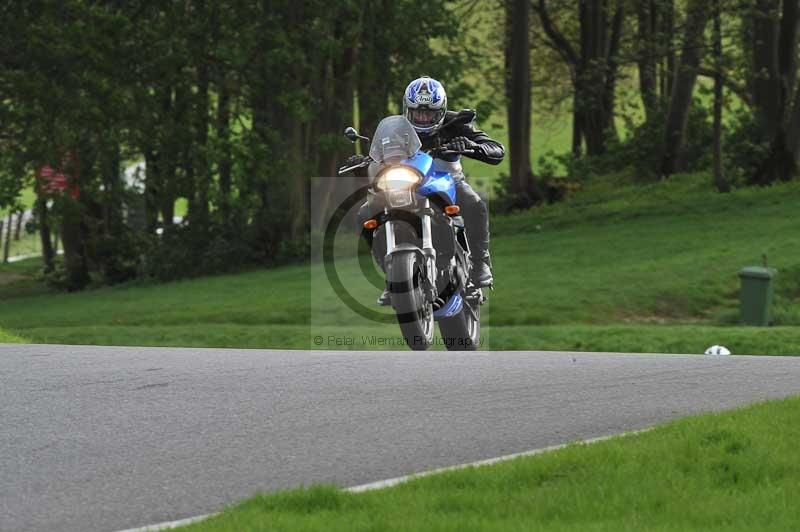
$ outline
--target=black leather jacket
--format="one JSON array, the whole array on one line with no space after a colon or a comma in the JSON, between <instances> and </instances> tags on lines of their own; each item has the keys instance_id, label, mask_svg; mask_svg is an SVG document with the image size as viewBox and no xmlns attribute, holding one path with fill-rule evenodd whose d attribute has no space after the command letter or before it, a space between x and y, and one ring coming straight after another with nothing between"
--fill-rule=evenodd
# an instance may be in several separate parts
<instances>
[{"instance_id":1,"label":"black leather jacket","mask_svg":"<svg viewBox=\"0 0 800 532\"><path fill-rule=\"evenodd\" d=\"M497 166L503 160L505 153L503 145L492 139L484 132L476 128L474 122L476 115L474 110L465 109L457 112L447 111L442 127L430 135L421 135L422 149L426 151L442 146L457 137L465 137L479 145L475 152L464 156ZM441 156L440 159L452 161L456 160L458 156Z\"/></svg>"}]
</instances>

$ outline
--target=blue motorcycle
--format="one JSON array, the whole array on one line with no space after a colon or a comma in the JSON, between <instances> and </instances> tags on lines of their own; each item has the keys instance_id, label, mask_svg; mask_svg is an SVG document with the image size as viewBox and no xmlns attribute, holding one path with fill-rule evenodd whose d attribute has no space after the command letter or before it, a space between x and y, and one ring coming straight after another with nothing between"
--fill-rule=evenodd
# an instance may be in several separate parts
<instances>
[{"instance_id":1,"label":"blue motorcycle","mask_svg":"<svg viewBox=\"0 0 800 532\"><path fill-rule=\"evenodd\" d=\"M456 185L452 173L434 170L435 157L456 155L439 147L428 153L421 150L422 144L415 130L406 118L398 115L382 119L374 135L368 157L360 164L339 169L339 175L367 166L372 180L367 200L368 212L374 214L363 223L365 233L370 241L374 258L385 273L387 290L406 344L413 350L426 350L432 345L434 337L434 323L438 321L442 338L448 350L476 350L480 342L480 307L485 300L482 291L469 281L472 265L465 227L456 200ZM354 143L359 139L368 140L349 126L344 135Z\"/></svg>"}]
</instances>

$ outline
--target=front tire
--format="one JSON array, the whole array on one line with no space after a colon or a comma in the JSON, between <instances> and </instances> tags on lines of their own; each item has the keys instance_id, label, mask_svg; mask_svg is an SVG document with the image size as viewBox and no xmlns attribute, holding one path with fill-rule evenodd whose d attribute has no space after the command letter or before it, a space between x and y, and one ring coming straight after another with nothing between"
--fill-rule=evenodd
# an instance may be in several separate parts
<instances>
[{"instance_id":1,"label":"front tire","mask_svg":"<svg viewBox=\"0 0 800 532\"><path fill-rule=\"evenodd\" d=\"M392 305L395 310L400 328L407 345L413 350L427 350L432 343L435 328L432 304L426 301L423 284L425 267L424 263L418 253L413 252L397 253L391 259L391 263L387 268L387 283L391 298Z\"/></svg>"},{"instance_id":2,"label":"front tire","mask_svg":"<svg viewBox=\"0 0 800 532\"><path fill-rule=\"evenodd\" d=\"M474 308L471 307L467 301L464 301L462 310L457 314L448 318L444 318L439 321L440 332L444 341L448 351L476 351L480 343L480 305Z\"/></svg>"}]
</instances>

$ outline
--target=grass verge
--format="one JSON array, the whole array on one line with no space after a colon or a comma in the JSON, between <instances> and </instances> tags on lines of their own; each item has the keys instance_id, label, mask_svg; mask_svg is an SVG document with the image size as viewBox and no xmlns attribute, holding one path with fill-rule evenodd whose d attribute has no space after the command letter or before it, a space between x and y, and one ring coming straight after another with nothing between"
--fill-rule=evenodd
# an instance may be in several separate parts
<instances>
[{"instance_id":1,"label":"grass verge","mask_svg":"<svg viewBox=\"0 0 800 532\"><path fill-rule=\"evenodd\" d=\"M395 326L324 326L311 328L306 325L249 325L225 323L196 323L188 325L103 325L30 327L18 330L13 337L36 343L84 345L118 345L152 347L176 347L259 348L355 350L406 350ZM749 327L727 327L687 324L683 325L570 325L485 327L481 350L528 350L642 353L651 352L665 353L700 354L712 344L726 345L736 355L800 355L800 330L796 327L755 328ZM442 345L436 345L434 350L443 350Z\"/></svg>"},{"instance_id":2,"label":"grass verge","mask_svg":"<svg viewBox=\"0 0 800 532\"><path fill-rule=\"evenodd\" d=\"M0 344L7 343L23 343L27 340L20 337L2 329L0 329Z\"/></svg>"},{"instance_id":3,"label":"grass verge","mask_svg":"<svg viewBox=\"0 0 800 532\"><path fill-rule=\"evenodd\" d=\"M664 530L714 530L737 531L795 529L800 519L800 505L795 504L800 490L800 450L796 443L800 437L800 398L791 398L719 414L703 415L672 422L649 432L588 445L575 445L543 455L522 458L491 466L454 471L418 479L387 489L351 495L333 487L320 486L272 494L259 495L208 520L182 529L194 532L281 530L305 531L370 530L500 531L519 530L577 531Z\"/></svg>"}]
</instances>

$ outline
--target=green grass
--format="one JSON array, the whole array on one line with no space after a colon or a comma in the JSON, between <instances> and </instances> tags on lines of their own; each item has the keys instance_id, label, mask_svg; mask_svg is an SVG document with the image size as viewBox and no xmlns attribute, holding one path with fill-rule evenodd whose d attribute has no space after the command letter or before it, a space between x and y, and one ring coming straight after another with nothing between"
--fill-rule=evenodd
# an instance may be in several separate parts
<instances>
[{"instance_id":1,"label":"green grass","mask_svg":"<svg viewBox=\"0 0 800 532\"><path fill-rule=\"evenodd\" d=\"M736 318L738 290L737 270L746 265L760 265L765 253L772 267L778 268L776 322L783 325L800 325L797 309L800 256L800 239L791 205L800 199L800 186L794 184L763 189L741 189L728 196L711 192L703 175L687 175L666 183L631 187L612 180L592 187L568 203L496 220L494 252L498 255L497 272L500 279L524 272L531 281L515 288L515 299L504 301L503 309L493 308L493 323L507 325L577 322L591 323L698 320L709 323L726 323Z\"/></svg>"},{"instance_id":2,"label":"green grass","mask_svg":"<svg viewBox=\"0 0 800 532\"><path fill-rule=\"evenodd\" d=\"M800 234L796 230L795 204L800 203L800 183L739 190L726 196L712 192L706 175L684 175L662 184L632 185L621 177L598 178L568 202L493 219L493 248L497 286L484 310L484 348L701 353L711 344L724 344L738 354L800 354ZM334 294L319 265L288 267L164 284L135 284L74 294L55 293L30 279L3 284L3 271L31 277L35 261L0 270L0 328L31 342L132 345L363 349L397 348L397 344L375 345L371 337L397 338L397 326L366 321L346 308ZM738 319L738 269L760 263L763 252L780 272L776 280L775 327L766 329L733 326ZM379 290L365 281L354 259L336 262L341 281L358 301L371 308ZM315 336L323 336L322 346L314 345ZM328 342L330 336L347 339Z\"/></svg>"},{"instance_id":3,"label":"green grass","mask_svg":"<svg viewBox=\"0 0 800 532\"><path fill-rule=\"evenodd\" d=\"M417 479L389 489L353 494L325 485L257 496L213 518L183 529L200 532L279 530L305 531L414 530L439 531L503 531L514 530L585 531L659 530L670 531L700 530L707 531L795 530L800 519L800 505L796 504L800 487L800 450L796 444L800 435L800 397L718 414L704 415L672 422L645 433L588 445L575 445L539 456L522 458L491 466L454 471Z\"/></svg>"},{"instance_id":4,"label":"green grass","mask_svg":"<svg viewBox=\"0 0 800 532\"><path fill-rule=\"evenodd\" d=\"M24 341L23 339L0 328L0 344L7 343L23 343Z\"/></svg>"},{"instance_id":5,"label":"green grass","mask_svg":"<svg viewBox=\"0 0 800 532\"><path fill-rule=\"evenodd\" d=\"M212 347L317 349L405 350L399 340L396 326L379 326L369 325L344 327L270 324L250 325L231 323L206 323L198 325L111 325L107 324L76 326L54 324L41 327L35 326L16 330L16 341L69 344L191 347ZM795 327L757 328L686 325L580 325L571 325L492 327L484 330L483 349L506 350L533 349L602 352L647 352L701 354L709 345L724 344L736 354L773 355L800 355L800 331ZM321 343L313 342L318 335ZM443 350L438 344L434 350Z\"/></svg>"}]
</instances>

